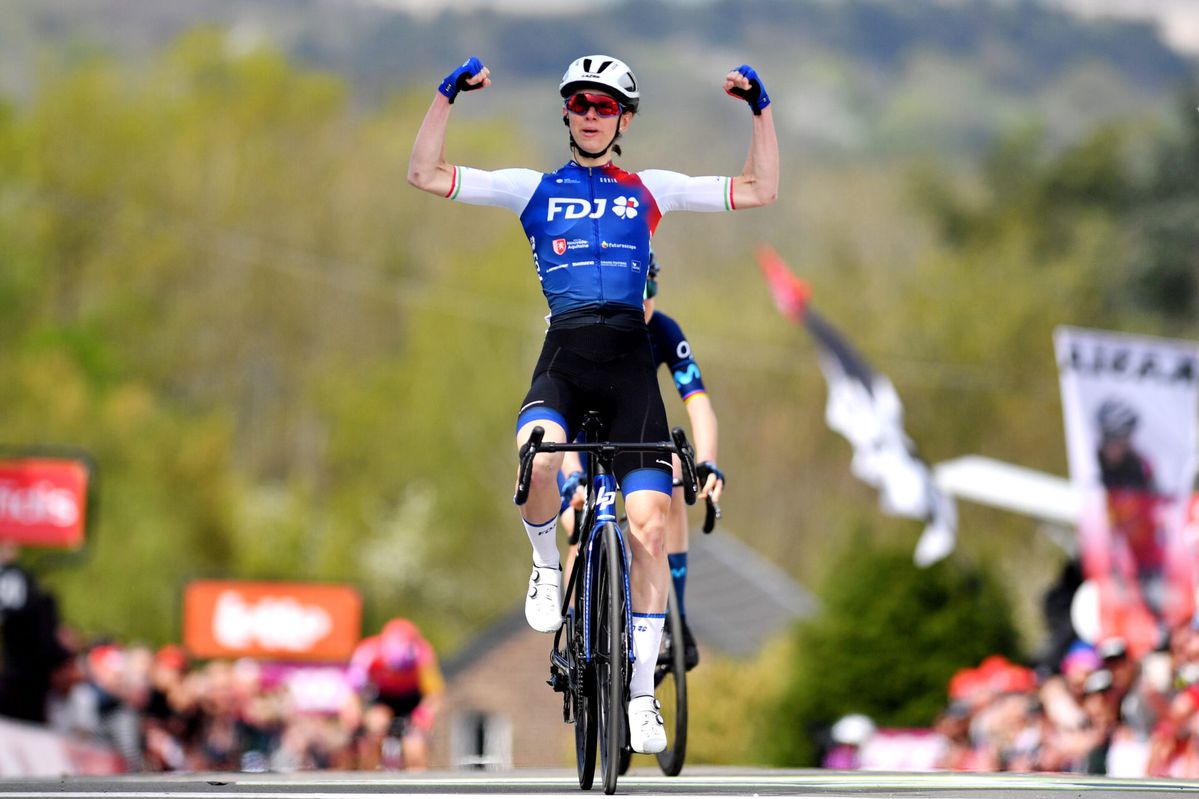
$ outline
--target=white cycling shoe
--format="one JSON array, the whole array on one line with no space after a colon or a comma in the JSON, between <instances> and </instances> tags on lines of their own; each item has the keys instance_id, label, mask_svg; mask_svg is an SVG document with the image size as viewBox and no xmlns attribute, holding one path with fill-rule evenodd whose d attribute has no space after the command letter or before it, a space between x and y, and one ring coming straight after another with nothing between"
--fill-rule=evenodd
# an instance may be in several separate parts
<instances>
[{"instance_id":1,"label":"white cycling shoe","mask_svg":"<svg viewBox=\"0 0 1199 799\"><path fill-rule=\"evenodd\" d=\"M561 606L561 586L562 576L560 568L534 567L529 582L529 587L525 602L525 612L526 620L533 629L539 632L547 633L556 631L562 625Z\"/></svg>"},{"instance_id":2,"label":"white cycling shoe","mask_svg":"<svg viewBox=\"0 0 1199 799\"><path fill-rule=\"evenodd\" d=\"M665 750L667 743L664 721L659 712L660 704L653 695L644 695L631 699L628 706L630 737L630 745L634 752L646 754L655 754Z\"/></svg>"}]
</instances>

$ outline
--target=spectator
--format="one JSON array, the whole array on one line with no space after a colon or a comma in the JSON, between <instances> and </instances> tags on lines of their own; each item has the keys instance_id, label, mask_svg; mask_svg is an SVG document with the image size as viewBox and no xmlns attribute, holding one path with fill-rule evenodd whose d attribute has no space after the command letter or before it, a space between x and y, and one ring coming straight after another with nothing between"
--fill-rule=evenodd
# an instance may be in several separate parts
<instances>
[{"instance_id":1,"label":"spectator","mask_svg":"<svg viewBox=\"0 0 1199 799\"><path fill-rule=\"evenodd\" d=\"M53 673L69 659L70 654L58 639L58 612L55 598L42 590L34 578L17 563L18 547L10 542L0 542L0 641L3 653L3 663L0 667L0 715L37 723L47 722L46 705Z\"/></svg>"},{"instance_id":2,"label":"spectator","mask_svg":"<svg viewBox=\"0 0 1199 799\"><path fill-rule=\"evenodd\" d=\"M875 725L867 716L860 714L849 714L838 720L831 728L830 735L833 745L824 757L823 768L845 770L860 768L860 749L875 733Z\"/></svg>"}]
</instances>

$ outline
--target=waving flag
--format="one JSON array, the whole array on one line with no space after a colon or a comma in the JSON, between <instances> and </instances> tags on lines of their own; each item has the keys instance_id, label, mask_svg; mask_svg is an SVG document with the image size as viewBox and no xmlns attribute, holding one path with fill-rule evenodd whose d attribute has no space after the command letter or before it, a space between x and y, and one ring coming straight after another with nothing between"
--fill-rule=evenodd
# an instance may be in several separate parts
<instances>
[{"instance_id":1,"label":"waving flag","mask_svg":"<svg viewBox=\"0 0 1199 799\"><path fill-rule=\"evenodd\" d=\"M820 366L828 387L825 419L830 428L845 437L854 448L851 470L857 478L879 490L880 507L886 514L923 520L927 524L917 546L913 560L924 567L946 557L955 547L957 518L956 505L934 483L930 468L915 452L914 444L903 430L903 406L889 378L875 371L844 337L810 307L810 287L790 271L773 249L762 247L757 256L778 311L794 323L803 325L816 345Z\"/></svg>"}]
</instances>

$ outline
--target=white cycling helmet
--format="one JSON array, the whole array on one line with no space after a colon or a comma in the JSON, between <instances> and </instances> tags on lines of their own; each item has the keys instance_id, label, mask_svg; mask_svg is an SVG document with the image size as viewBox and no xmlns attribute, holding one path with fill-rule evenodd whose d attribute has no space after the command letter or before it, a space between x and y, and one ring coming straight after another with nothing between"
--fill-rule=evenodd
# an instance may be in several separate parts
<instances>
[{"instance_id":1,"label":"white cycling helmet","mask_svg":"<svg viewBox=\"0 0 1199 799\"><path fill-rule=\"evenodd\" d=\"M630 111L636 111L640 100L639 85L633 71L623 62L608 55L596 54L577 59L570 64L563 76L560 85L560 94L564 99L580 89L594 88L611 93Z\"/></svg>"}]
</instances>

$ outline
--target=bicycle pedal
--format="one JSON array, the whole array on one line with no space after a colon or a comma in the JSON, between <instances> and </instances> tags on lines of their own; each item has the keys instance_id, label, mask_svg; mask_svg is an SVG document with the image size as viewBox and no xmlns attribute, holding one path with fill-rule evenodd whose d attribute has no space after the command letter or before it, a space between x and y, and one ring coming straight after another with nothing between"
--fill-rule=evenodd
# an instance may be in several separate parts
<instances>
[{"instance_id":1,"label":"bicycle pedal","mask_svg":"<svg viewBox=\"0 0 1199 799\"><path fill-rule=\"evenodd\" d=\"M567 691L569 686L569 682L564 675L556 671L552 671L547 683L555 692L563 693Z\"/></svg>"}]
</instances>

